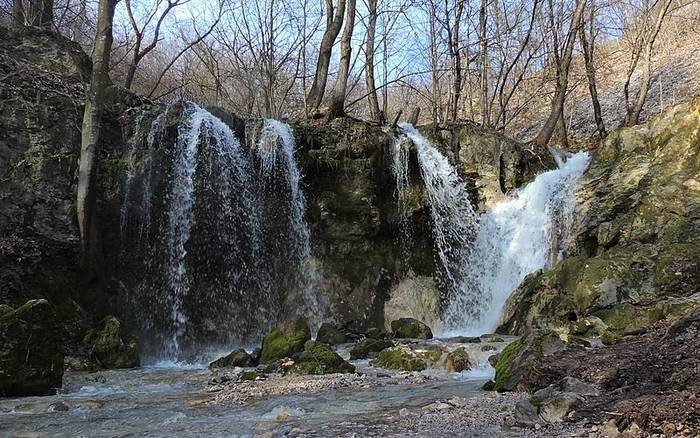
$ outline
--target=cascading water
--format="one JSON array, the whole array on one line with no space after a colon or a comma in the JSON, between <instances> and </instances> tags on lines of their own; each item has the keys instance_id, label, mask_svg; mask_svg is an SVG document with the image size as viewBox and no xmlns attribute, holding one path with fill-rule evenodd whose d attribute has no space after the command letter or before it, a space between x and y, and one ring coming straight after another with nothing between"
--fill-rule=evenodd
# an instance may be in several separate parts
<instances>
[{"instance_id":1,"label":"cascading water","mask_svg":"<svg viewBox=\"0 0 700 438\"><path fill-rule=\"evenodd\" d=\"M303 294L303 310L311 323L313 329L317 329L323 316L321 305L315 291L316 271L311 253L310 230L304 216L306 209L306 200L300 186L301 174L294 156L295 142L291 128L285 123L272 119L266 119L264 123L257 142L254 147L260 162L262 194L261 205L274 206L271 200L283 190L288 191L288 203L283 211L287 217L291 230L283 237L291 242L287 249L291 251L291 261L297 272L292 272L292 287L297 286ZM280 217L268 218L267 223L284 223L286 218ZM283 188L275 187L275 177L283 174ZM269 213L275 215L279 211L273 211ZM290 259L285 258L285 263L289 263Z\"/></svg>"},{"instance_id":2,"label":"cascading water","mask_svg":"<svg viewBox=\"0 0 700 438\"><path fill-rule=\"evenodd\" d=\"M575 189L588 164L588 153L582 152L567 157L552 150L559 168L541 174L530 184L477 218L471 206L466 189L454 168L442 154L410 124L402 124L401 129L415 144L420 167L431 208L438 256L448 279L448 293L443 311L441 332L442 336L475 335L492 332L496 325L505 301L528 274L548 266L553 258L560 257L561 248L559 244L569 227L575 203ZM393 164L397 185L401 190L399 165ZM394 155L395 164L402 162L401 150L395 147Z\"/></svg>"},{"instance_id":3,"label":"cascading water","mask_svg":"<svg viewBox=\"0 0 700 438\"><path fill-rule=\"evenodd\" d=\"M557 157L559 168L539 174L535 180L506 200L499 203L480 216L472 249L466 261L467 271L472 279L469 283L472 288L465 289L450 302L444 313L443 319L445 323L443 330L446 335L476 335L494 331L503 306L506 300L528 274L547 267L554 256L558 256L559 245L553 245L553 237L560 236L569 228L575 202L575 190L588 165L589 157L586 152L578 152L564 161L563 157ZM480 309L476 315L464 311L465 307L473 305L474 297L479 297Z\"/></svg>"},{"instance_id":4,"label":"cascading water","mask_svg":"<svg viewBox=\"0 0 700 438\"><path fill-rule=\"evenodd\" d=\"M267 120L257 142L250 150L243 148L229 126L197 105L189 103L169 108L153 120L149 134L132 140L142 148L130 147L127 190L134 196L124 196L123 215L127 218L121 244L125 246L120 265L125 278L132 278L128 305L142 331L145 361L199 360L206 352L256 343L269 327L281 318L302 312L319 319L324 315L314 293L315 273L312 263L309 227L304 218L305 200L300 188L301 174L294 158L294 142L291 130L285 123ZM174 110L181 112L176 132L168 123ZM140 180L142 191L136 190Z\"/></svg>"},{"instance_id":5,"label":"cascading water","mask_svg":"<svg viewBox=\"0 0 700 438\"><path fill-rule=\"evenodd\" d=\"M442 301L449 303L461 296L464 290L470 288L467 266L464 262L468 257L470 244L473 238L476 215L472 207L465 184L460 178L456 170L442 154L412 125L405 123L400 126L402 130L412 141L416 148L419 165L431 208L431 214L434 226L433 230L439 259L447 280L446 289L447 294ZM464 317L475 317L478 312L478 297L474 297L474 302L463 307Z\"/></svg>"}]
</instances>

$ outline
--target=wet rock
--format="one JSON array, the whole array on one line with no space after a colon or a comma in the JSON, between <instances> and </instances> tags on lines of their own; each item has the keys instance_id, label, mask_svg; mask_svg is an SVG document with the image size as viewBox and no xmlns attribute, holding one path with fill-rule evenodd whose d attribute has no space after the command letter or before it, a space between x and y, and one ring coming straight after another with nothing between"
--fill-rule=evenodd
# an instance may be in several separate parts
<instances>
[{"instance_id":1,"label":"wet rock","mask_svg":"<svg viewBox=\"0 0 700 438\"><path fill-rule=\"evenodd\" d=\"M344 330L332 323L325 322L321 326L318 331L316 339L319 342L325 343L329 345L336 345L348 342L348 338Z\"/></svg>"},{"instance_id":2,"label":"wet rock","mask_svg":"<svg viewBox=\"0 0 700 438\"><path fill-rule=\"evenodd\" d=\"M470 369L471 365L469 357L465 349L463 348L459 348L455 350L450 352L446 355L445 364L445 369L449 372L461 372Z\"/></svg>"},{"instance_id":3,"label":"wet rock","mask_svg":"<svg viewBox=\"0 0 700 438\"><path fill-rule=\"evenodd\" d=\"M233 351L227 355L216 360L209 364L209 369L220 368L249 367L257 366L255 359L242 348Z\"/></svg>"},{"instance_id":4,"label":"wet rock","mask_svg":"<svg viewBox=\"0 0 700 438\"><path fill-rule=\"evenodd\" d=\"M305 342L311 339L310 331L306 318L300 317L294 320L284 321L270 331L265 337L262 343L260 362L265 363L269 363L279 359L292 356L303 351Z\"/></svg>"},{"instance_id":5,"label":"wet rock","mask_svg":"<svg viewBox=\"0 0 700 438\"><path fill-rule=\"evenodd\" d=\"M481 347L481 351L487 352L488 351L495 351L498 349L494 346L490 345L484 345Z\"/></svg>"},{"instance_id":6,"label":"wet rock","mask_svg":"<svg viewBox=\"0 0 700 438\"><path fill-rule=\"evenodd\" d=\"M367 338L354 345L350 352L350 358L354 360L359 359L365 359L375 357L381 351L394 346L393 341L378 339L371 339Z\"/></svg>"},{"instance_id":7,"label":"wet rock","mask_svg":"<svg viewBox=\"0 0 700 438\"><path fill-rule=\"evenodd\" d=\"M572 377L565 377L556 384L556 387L563 392L567 392L577 394L583 396L598 396L600 392L595 386Z\"/></svg>"},{"instance_id":8,"label":"wet rock","mask_svg":"<svg viewBox=\"0 0 700 438\"><path fill-rule=\"evenodd\" d=\"M391 322L391 328L396 338L432 339L433 335L431 329L424 323L418 320L411 318L401 318Z\"/></svg>"},{"instance_id":9,"label":"wet rock","mask_svg":"<svg viewBox=\"0 0 700 438\"><path fill-rule=\"evenodd\" d=\"M526 389L533 383L529 380L535 379L538 365L542 358L564 350L568 348L557 333L552 331L533 331L508 345L498 356L496 364L495 388L498 392Z\"/></svg>"},{"instance_id":10,"label":"wet rock","mask_svg":"<svg viewBox=\"0 0 700 438\"><path fill-rule=\"evenodd\" d=\"M421 371L426 369L428 364L437 362L441 356L440 351L414 351L405 346L396 346L383 350L378 354L376 359L371 362L372 366L404 371Z\"/></svg>"},{"instance_id":11,"label":"wet rock","mask_svg":"<svg viewBox=\"0 0 700 438\"><path fill-rule=\"evenodd\" d=\"M131 368L139 366L139 348L137 340L133 336L129 336L120 321L115 316L108 316L103 319L98 328L90 331L85 337L84 342L88 351L89 358L98 364L101 368Z\"/></svg>"},{"instance_id":12,"label":"wet rock","mask_svg":"<svg viewBox=\"0 0 700 438\"><path fill-rule=\"evenodd\" d=\"M47 412L65 412L70 410L69 406L63 402L59 401L60 402L55 402L49 405Z\"/></svg>"},{"instance_id":13,"label":"wet rock","mask_svg":"<svg viewBox=\"0 0 700 438\"><path fill-rule=\"evenodd\" d=\"M570 412L578 408L584 403L585 399L579 395L573 393L557 391L554 387L549 387L542 390L535 392L529 400L524 400L518 403L516 407L514 416L517 424L531 427L541 423L552 424L561 422L566 420Z\"/></svg>"},{"instance_id":14,"label":"wet rock","mask_svg":"<svg viewBox=\"0 0 700 438\"><path fill-rule=\"evenodd\" d=\"M10 311L4 309L4 315L0 316L0 396L45 395L54 393L56 388L61 387L64 368L63 339L62 328L51 305L46 300L38 299L29 301L18 309Z\"/></svg>"},{"instance_id":15,"label":"wet rock","mask_svg":"<svg viewBox=\"0 0 700 438\"><path fill-rule=\"evenodd\" d=\"M308 343L308 348L297 356L293 365L290 366L287 372L290 374L308 374L315 375L339 373L355 373L355 367L344 360L329 346L321 343L316 342L314 343Z\"/></svg>"}]
</instances>

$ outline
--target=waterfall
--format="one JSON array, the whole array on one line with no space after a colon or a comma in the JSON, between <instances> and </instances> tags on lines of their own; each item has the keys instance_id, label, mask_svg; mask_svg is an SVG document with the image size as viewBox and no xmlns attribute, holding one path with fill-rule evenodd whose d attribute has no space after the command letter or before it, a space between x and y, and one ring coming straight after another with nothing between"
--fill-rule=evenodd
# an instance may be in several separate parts
<instances>
[{"instance_id":1,"label":"waterfall","mask_svg":"<svg viewBox=\"0 0 700 438\"><path fill-rule=\"evenodd\" d=\"M296 147L292 131L288 124L272 119L265 119L258 140L254 147L260 162L261 185L264 187L262 203L269 204L273 193L279 192L274 185L275 174L283 175L285 189L289 192L287 198L288 202L285 211L290 223L290 233L285 237L290 240L291 260L297 269L293 280L301 290L304 302L301 309L296 310L306 314L313 328L317 329L323 316L321 305L315 291L316 272L311 253L310 230L304 217L306 209L306 200L300 186L302 176L294 155ZM275 217L268 221L285 222L284 217Z\"/></svg>"},{"instance_id":2,"label":"waterfall","mask_svg":"<svg viewBox=\"0 0 700 438\"><path fill-rule=\"evenodd\" d=\"M401 137L396 137L391 145L392 151L391 171L395 179L395 188L394 195L398 208L398 223L400 230L400 235L396 242L401 247L402 263L408 264L413 236L411 225L408 216L408 204L407 193L409 185L409 144Z\"/></svg>"},{"instance_id":3,"label":"waterfall","mask_svg":"<svg viewBox=\"0 0 700 438\"><path fill-rule=\"evenodd\" d=\"M294 156L295 144L290 126L274 120L265 121L255 143L245 149L229 126L207 111L192 103L182 103L169 108L153 119L147 135L135 134L126 152L129 162L120 220L124 225L121 240L120 266L128 293L125 303L142 332L144 361L198 361L208 352L257 343L270 326L285 317L306 313L313 325L320 325L324 306L315 295L316 275L311 251L310 230L305 218L306 201L301 188L302 175ZM179 111L180 117L176 130L170 123L172 111Z\"/></svg>"},{"instance_id":4,"label":"waterfall","mask_svg":"<svg viewBox=\"0 0 700 438\"><path fill-rule=\"evenodd\" d=\"M575 191L581 177L588 166L589 156L584 152L573 154L552 150L559 168L538 175L533 182L478 217L473 210L464 184L451 164L435 147L410 124L402 124L401 129L415 143L418 160L431 208L437 254L447 278L447 294L443 301L441 334L445 336L464 335L480 335L494 330L506 300L528 274L548 266L561 255L561 242L565 241L575 206ZM393 169L398 188L402 189L400 169L404 166L401 147L398 141L393 152Z\"/></svg>"},{"instance_id":5,"label":"waterfall","mask_svg":"<svg viewBox=\"0 0 700 438\"><path fill-rule=\"evenodd\" d=\"M570 225L575 204L575 191L582 176L588 165L589 157L586 152L578 152L567 159L562 154L555 155L559 168L539 174L535 180L506 200L501 202L480 216L471 251L465 262L466 270L470 276L469 287L451 300L443 315L443 335L480 335L494 330L506 300L528 274L547 267L560 255L551 253L559 250L561 245L553 244L553 239L564 234ZM477 296L480 308L477 314L467 310L475 301Z\"/></svg>"},{"instance_id":6,"label":"waterfall","mask_svg":"<svg viewBox=\"0 0 700 438\"><path fill-rule=\"evenodd\" d=\"M442 301L449 303L461 298L464 290L469 288L468 266L463 262L468 258L470 245L474 235L476 216L471 204L465 184L460 178L456 170L442 154L412 125L405 123L399 126L415 145L420 169L428 199L430 204L437 255L446 277L446 294ZM462 308L466 317L477 316L479 297L470 297L472 301Z\"/></svg>"}]
</instances>

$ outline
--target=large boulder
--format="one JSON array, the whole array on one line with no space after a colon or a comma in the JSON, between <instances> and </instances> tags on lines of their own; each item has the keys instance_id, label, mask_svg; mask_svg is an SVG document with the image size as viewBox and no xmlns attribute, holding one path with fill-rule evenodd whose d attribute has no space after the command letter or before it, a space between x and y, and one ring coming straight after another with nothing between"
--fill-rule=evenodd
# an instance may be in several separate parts
<instances>
[{"instance_id":1,"label":"large boulder","mask_svg":"<svg viewBox=\"0 0 700 438\"><path fill-rule=\"evenodd\" d=\"M495 365L495 384L494 389L500 392L507 391L532 389L533 381L537 380L538 367L542 359L570 348L561 339L558 333L551 331L532 331L510 344L498 355Z\"/></svg>"},{"instance_id":2,"label":"large boulder","mask_svg":"<svg viewBox=\"0 0 700 438\"><path fill-rule=\"evenodd\" d=\"M421 321L413 318L401 318L391 322L391 328L396 338L432 339L433 335L430 327Z\"/></svg>"},{"instance_id":3,"label":"large boulder","mask_svg":"<svg viewBox=\"0 0 700 438\"><path fill-rule=\"evenodd\" d=\"M596 317L598 334L608 330L621 334L643 330L660 321L676 319L700 304L700 135L700 97L692 101L672 108L643 125L620 129L611 133L594 153L577 194L578 205L573 215L574 221L569 237L569 253L574 254L548 271L537 273L526 279L507 303L501 331L519 335L531 327L550 328L563 331L580 329L579 321Z\"/></svg>"},{"instance_id":4,"label":"large boulder","mask_svg":"<svg viewBox=\"0 0 700 438\"><path fill-rule=\"evenodd\" d=\"M300 317L296 319L284 321L270 331L263 340L260 361L263 363L270 363L283 358L291 357L298 353L304 351L304 345L306 341L311 340L311 335L307 319Z\"/></svg>"},{"instance_id":5,"label":"large boulder","mask_svg":"<svg viewBox=\"0 0 700 438\"><path fill-rule=\"evenodd\" d=\"M4 306L0 318L0 396L41 395L53 394L62 384L64 354L63 349L63 330L53 308L45 299L31 300L14 311Z\"/></svg>"},{"instance_id":6,"label":"large boulder","mask_svg":"<svg viewBox=\"0 0 700 438\"><path fill-rule=\"evenodd\" d=\"M306 344L305 350L296 357L293 364L286 372L290 374L306 374L315 375L339 373L355 373L355 367L344 360L329 346L318 342L311 341Z\"/></svg>"},{"instance_id":7,"label":"large boulder","mask_svg":"<svg viewBox=\"0 0 700 438\"><path fill-rule=\"evenodd\" d=\"M84 340L85 345L90 359L96 363L102 368L131 368L139 366L139 347L137 339L127 333L122 323L115 316L107 316L101 322L97 328L89 331Z\"/></svg>"},{"instance_id":8,"label":"large boulder","mask_svg":"<svg viewBox=\"0 0 700 438\"><path fill-rule=\"evenodd\" d=\"M318 331L315 339L319 342L325 343L329 345L335 345L345 343L349 341L349 339L345 331L341 328L335 324L327 322L323 322Z\"/></svg>"},{"instance_id":9,"label":"large boulder","mask_svg":"<svg viewBox=\"0 0 700 438\"><path fill-rule=\"evenodd\" d=\"M354 360L357 359L365 359L376 356L381 351L394 346L393 342L389 340L367 338L361 341L353 346L353 347L350 351L350 358Z\"/></svg>"},{"instance_id":10,"label":"large boulder","mask_svg":"<svg viewBox=\"0 0 700 438\"><path fill-rule=\"evenodd\" d=\"M426 369L428 365L438 362L442 354L438 351L423 351L413 350L405 346L397 346L383 350L377 355L376 359L371 362L372 366L403 371L421 371Z\"/></svg>"},{"instance_id":11,"label":"large boulder","mask_svg":"<svg viewBox=\"0 0 700 438\"><path fill-rule=\"evenodd\" d=\"M449 352L446 356L445 361L445 369L449 372L461 372L467 370L471 368L471 364L469 356L465 349L462 347Z\"/></svg>"},{"instance_id":12,"label":"large boulder","mask_svg":"<svg viewBox=\"0 0 700 438\"><path fill-rule=\"evenodd\" d=\"M240 348L233 351L227 355L212 362L209 366L210 369L221 368L248 367L255 367L258 363L244 348Z\"/></svg>"}]
</instances>

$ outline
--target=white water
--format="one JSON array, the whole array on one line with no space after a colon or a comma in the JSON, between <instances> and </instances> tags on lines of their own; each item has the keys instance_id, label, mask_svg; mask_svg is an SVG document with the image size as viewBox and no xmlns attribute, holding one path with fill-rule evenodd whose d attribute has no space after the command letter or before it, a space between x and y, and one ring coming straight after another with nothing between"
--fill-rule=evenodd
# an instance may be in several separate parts
<instances>
[{"instance_id":1,"label":"white water","mask_svg":"<svg viewBox=\"0 0 700 438\"><path fill-rule=\"evenodd\" d=\"M506 300L528 274L547 267L553 259L561 256L559 242L563 241L570 224L575 202L575 191L581 177L588 165L589 158L586 152L568 155L552 150L559 168L541 174L531 183L477 218L471 206L465 186L448 160L423 136L412 125L404 124L400 127L416 146L419 163L431 207L438 256L448 277L448 293L442 317L442 327L436 329L443 336L474 336L494 331ZM402 151L398 146L394 151L394 172L398 186L401 190Z\"/></svg>"},{"instance_id":2,"label":"white water","mask_svg":"<svg viewBox=\"0 0 700 438\"><path fill-rule=\"evenodd\" d=\"M444 297L446 302L461 300L465 305L461 307L462 314L458 318L471 318L478 309L479 296L465 296L464 291L470 289L468 267L464 262L468 257L477 217L470 202L466 186L446 157L439 152L417 129L408 123L403 123L400 127L416 146L417 155L422 177L431 207L437 253L446 277L447 296ZM448 319L443 322L451 325L452 320Z\"/></svg>"},{"instance_id":3,"label":"white water","mask_svg":"<svg viewBox=\"0 0 700 438\"><path fill-rule=\"evenodd\" d=\"M476 335L493 332L496 327L503 306L510 295L528 274L549 266L553 250L559 251L558 245L553 245L553 233L561 234L569 228L575 202L575 191L581 177L588 165L589 157L586 152L580 152L565 160L561 157L556 157L560 168L539 174L533 182L481 215L470 254L466 261L466 269L470 276L470 287L450 301L443 318L447 323L443 328L443 335ZM473 306L474 296L479 297L480 312L471 312L466 306Z\"/></svg>"},{"instance_id":4,"label":"white water","mask_svg":"<svg viewBox=\"0 0 700 438\"><path fill-rule=\"evenodd\" d=\"M306 315L315 331L319 327L323 317L322 307L315 290L316 272L311 251L310 230L304 216L306 209L306 200L300 186L302 176L294 155L296 147L292 131L289 125L274 119L266 119L255 148L261 163L261 171L264 183L265 179L271 178L278 163L282 166L289 192L289 209L293 235L287 237L293 241L294 263L298 265Z\"/></svg>"}]
</instances>

